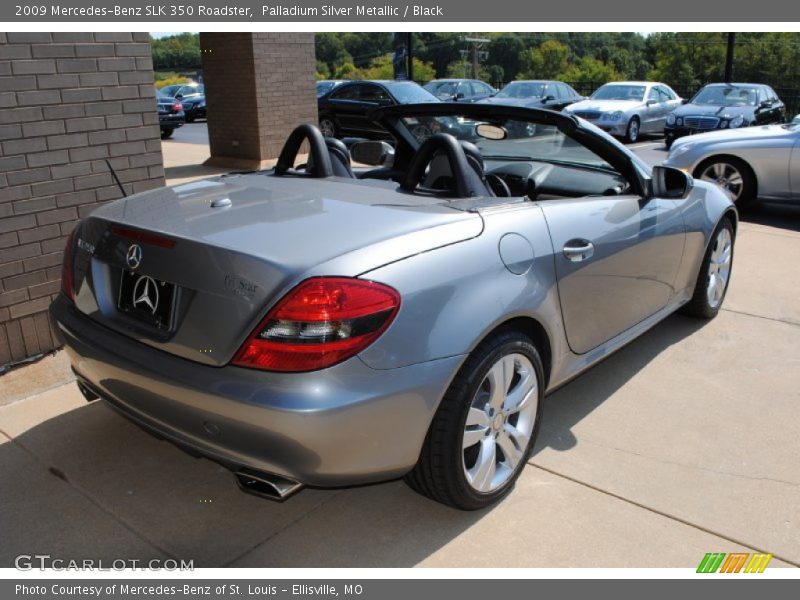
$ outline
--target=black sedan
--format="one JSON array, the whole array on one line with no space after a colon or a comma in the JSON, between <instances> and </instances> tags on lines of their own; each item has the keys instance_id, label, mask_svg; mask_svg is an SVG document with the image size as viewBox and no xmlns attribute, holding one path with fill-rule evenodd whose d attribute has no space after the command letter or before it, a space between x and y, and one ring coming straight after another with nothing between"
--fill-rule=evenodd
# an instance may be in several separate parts
<instances>
[{"instance_id":1,"label":"black sedan","mask_svg":"<svg viewBox=\"0 0 800 600\"><path fill-rule=\"evenodd\" d=\"M473 102L479 101L494 95L497 91L490 85L482 81L474 79L437 79L429 82L423 87L442 101Z\"/></svg>"},{"instance_id":2,"label":"black sedan","mask_svg":"<svg viewBox=\"0 0 800 600\"><path fill-rule=\"evenodd\" d=\"M559 111L571 104L584 100L584 96L579 95L572 87L560 81L542 80L518 80L508 84L492 97L479 101L488 104L499 104L531 108L545 108Z\"/></svg>"},{"instance_id":3,"label":"black sedan","mask_svg":"<svg viewBox=\"0 0 800 600\"><path fill-rule=\"evenodd\" d=\"M436 97L413 81L373 80L369 81L353 81L340 84L318 99L319 121L320 130L327 137L355 137L371 139L386 139L390 137L387 131L367 116L370 112L380 106L439 102Z\"/></svg>"},{"instance_id":4,"label":"black sedan","mask_svg":"<svg viewBox=\"0 0 800 600\"><path fill-rule=\"evenodd\" d=\"M161 89L161 92L176 99L180 100L185 114L185 119L188 124L199 118L206 118L206 100L204 92L204 85L193 83L191 84L180 84L167 86Z\"/></svg>"},{"instance_id":5,"label":"black sedan","mask_svg":"<svg viewBox=\"0 0 800 600\"><path fill-rule=\"evenodd\" d=\"M716 83L704 86L691 100L671 113L666 119L664 131L666 147L670 148L675 139L687 135L715 130L733 129L743 127L786 122L786 107L771 87L763 84L741 83Z\"/></svg>"},{"instance_id":6,"label":"black sedan","mask_svg":"<svg viewBox=\"0 0 800 600\"><path fill-rule=\"evenodd\" d=\"M181 102L174 98L166 95L156 90L156 98L157 108L162 139L166 139L172 136L175 129L183 126L185 120L185 116Z\"/></svg>"}]
</instances>

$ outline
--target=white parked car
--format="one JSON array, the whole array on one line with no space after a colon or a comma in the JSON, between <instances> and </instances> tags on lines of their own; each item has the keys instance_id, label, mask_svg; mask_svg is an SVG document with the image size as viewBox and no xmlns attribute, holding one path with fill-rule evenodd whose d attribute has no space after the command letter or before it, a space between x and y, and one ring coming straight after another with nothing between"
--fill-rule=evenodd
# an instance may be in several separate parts
<instances>
[{"instance_id":1,"label":"white parked car","mask_svg":"<svg viewBox=\"0 0 800 600\"><path fill-rule=\"evenodd\" d=\"M596 90L589 99L571 105L564 109L565 113L573 114L590 122L612 135L622 138L629 142L636 142L643 133L662 133L667 116L682 104L682 100L668 85L658 82L631 81L607 83Z\"/></svg>"}]
</instances>

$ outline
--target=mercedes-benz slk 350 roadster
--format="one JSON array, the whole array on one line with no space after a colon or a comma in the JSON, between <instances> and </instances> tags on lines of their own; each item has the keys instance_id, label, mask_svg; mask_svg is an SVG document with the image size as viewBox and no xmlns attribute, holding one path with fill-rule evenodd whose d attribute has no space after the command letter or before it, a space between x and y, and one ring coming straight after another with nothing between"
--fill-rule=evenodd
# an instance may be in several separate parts
<instances>
[{"instance_id":1,"label":"mercedes-benz slk 350 roadster","mask_svg":"<svg viewBox=\"0 0 800 600\"><path fill-rule=\"evenodd\" d=\"M485 507L508 493L525 465L540 426L543 397L679 309L700 318L714 318L723 302L731 272L738 213L716 185L696 181L676 168L649 167L609 135L576 117L545 110L492 105L439 103L379 108L370 116L391 134L395 142L363 141L349 147L308 125L299 126L288 139L274 170L225 176L141 193L103 206L77 225L65 249L62 292L50 308L86 399L100 398L146 430L231 469L244 490L277 500L305 486L334 487L403 478L415 491L462 510Z\"/></svg>"}]
</instances>

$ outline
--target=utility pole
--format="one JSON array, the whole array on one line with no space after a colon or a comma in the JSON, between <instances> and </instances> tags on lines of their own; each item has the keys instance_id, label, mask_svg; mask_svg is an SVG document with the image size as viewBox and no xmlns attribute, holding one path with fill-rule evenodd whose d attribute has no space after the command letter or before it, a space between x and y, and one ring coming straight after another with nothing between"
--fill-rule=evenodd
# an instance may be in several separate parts
<instances>
[{"instance_id":1,"label":"utility pole","mask_svg":"<svg viewBox=\"0 0 800 600\"><path fill-rule=\"evenodd\" d=\"M472 77L477 79L480 63L480 56L484 53L479 52L483 44L489 43L491 39L485 38L466 37L462 40L472 45L471 49L472 63Z\"/></svg>"},{"instance_id":2,"label":"utility pole","mask_svg":"<svg viewBox=\"0 0 800 600\"><path fill-rule=\"evenodd\" d=\"M735 34L732 32L727 34L727 49L724 78L725 83L731 83L733 78L733 60L734 56Z\"/></svg>"},{"instance_id":3,"label":"utility pole","mask_svg":"<svg viewBox=\"0 0 800 600\"><path fill-rule=\"evenodd\" d=\"M413 34L410 32L408 32L406 41L407 57L407 77L409 81L414 81L413 48Z\"/></svg>"}]
</instances>

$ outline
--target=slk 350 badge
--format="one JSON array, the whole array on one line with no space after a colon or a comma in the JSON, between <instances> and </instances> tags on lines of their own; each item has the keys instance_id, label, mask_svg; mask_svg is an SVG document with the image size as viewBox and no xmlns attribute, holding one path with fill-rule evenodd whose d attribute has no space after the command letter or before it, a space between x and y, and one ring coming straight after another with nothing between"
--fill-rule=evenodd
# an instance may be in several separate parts
<instances>
[{"instance_id":1,"label":"slk 350 badge","mask_svg":"<svg viewBox=\"0 0 800 600\"><path fill-rule=\"evenodd\" d=\"M249 300L253 298L257 290L258 286L254 283L242 277L231 275L225 275L224 282L224 288L233 294Z\"/></svg>"}]
</instances>

